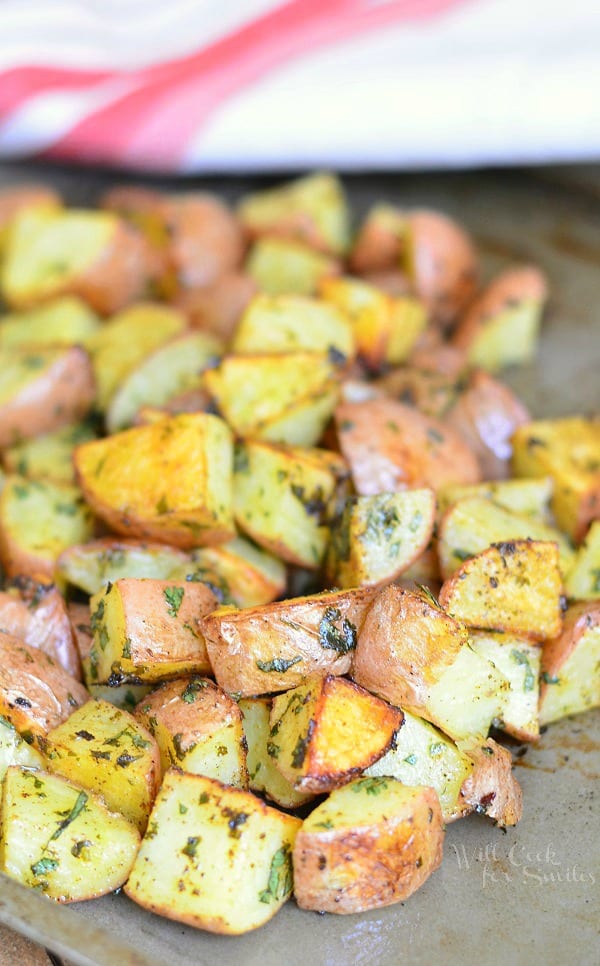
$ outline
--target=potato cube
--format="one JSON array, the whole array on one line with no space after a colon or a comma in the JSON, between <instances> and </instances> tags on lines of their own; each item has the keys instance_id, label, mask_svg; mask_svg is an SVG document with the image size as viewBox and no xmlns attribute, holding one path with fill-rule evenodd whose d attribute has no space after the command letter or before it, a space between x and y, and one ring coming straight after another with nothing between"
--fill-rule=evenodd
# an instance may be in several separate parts
<instances>
[{"instance_id":1,"label":"potato cube","mask_svg":"<svg viewBox=\"0 0 600 966\"><path fill-rule=\"evenodd\" d=\"M3 779L9 766L17 765L33 769L44 769L45 761L41 753L24 739L6 717L0 714L0 783Z\"/></svg>"},{"instance_id":2,"label":"potato cube","mask_svg":"<svg viewBox=\"0 0 600 966\"><path fill-rule=\"evenodd\" d=\"M81 299L71 296L63 296L29 310L0 317L0 348L7 349L48 345L72 346L78 344L84 345L89 337L98 330L100 324L96 313Z\"/></svg>"},{"instance_id":3,"label":"potato cube","mask_svg":"<svg viewBox=\"0 0 600 966\"><path fill-rule=\"evenodd\" d=\"M6 591L0 591L0 626L3 632L19 637L29 646L40 650L48 654L60 664L67 672L77 679L81 678L81 665L73 631L64 599L55 586L50 582L23 577L18 577L6 586Z\"/></svg>"},{"instance_id":4,"label":"potato cube","mask_svg":"<svg viewBox=\"0 0 600 966\"><path fill-rule=\"evenodd\" d=\"M574 563L567 575L566 582L566 591L569 598L577 600L585 600L600 599L600 520L592 522L588 532L576 553Z\"/></svg>"},{"instance_id":5,"label":"potato cube","mask_svg":"<svg viewBox=\"0 0 600 966\"><path fill-rule=\"evenodd\" d=\"M209 585L221 603L232 603L241 608L266 604L282 596L286 587L286 569L282 561L241 537L237 537L227 543L192 551L191 560L178 571L174 571L172 576L202 582Z\"/></svg>"},{"instance_id":6,"label":"potato cube","mask_svg":"<svg viewBox=\"0 0 600 966\"><path fill-rule=\"evenodd\" d=\"M0 349L0 448L6 448L41 434L53 431L78 420L85 416L92 405L95 389L89 358L80 346L64 347L41 347Z\"/></svg>"},{"instance_id":7,"label":"potato cube","mask_svg":"<svg viewBox=\"0 0 600 966\"><path fill-rule=\"evenodd\" d=\"M89 595L97 594L108 583L113 583L123 577L166 579L182 568L184 574L190 572L191 564L189 556L181 551L163 544L122 539L114 537L105 537L82 544L73 545L61 553L56 564L57 573L62 580L82 590Z\"/></svg>"},{"instance_id":8,"label":"potato cube","mask_svg":"<svg viewBox=\"0 0 600 966\"><path fill-rule=\"evenodd\" d=\"M60 484L74 484L75 480L72 453L75 446L93 439L97 436L89 422L80 422L18 443L3 452L4 467L10 472L32 479L39 479Z\"/></svg>"},{"instance_id":9,"label":"potato cube","mask_svg":"<svg viewBox=\"0 0 600 966\"><path fill-rule=\"evenodd\" d=\"M232 442L230 430L221 419L207 414L182 414L151 425L126 430L107 438L80 445L73 453L77 476L89 505L111 528L124 535L155 539L186 549L231 539L234 535L231 504Z\"/></svg>"},{"instance_id":10,"label":"potato cube","mask_svg":"<svg viewBox=\"0 0 600 966\"><path fill-rule=\"evenodd\" d=\"M495 544L468 560L442 585L439 597L441 605L454 617L474 627L511 633L536 641L557 636L562 626L562 584L556 543L542 541L517 540Z\"/></svg>"},{"instance_id":11,"label":"potato cube","mask_svg":"<svg viewBox=\"0 0 600 966\"><path fill-rule=\"evenodd\" d=\"M600 602L594 601L587 602L581 601L570 606L565 614L563 629L551 640L545 641L542 651L542 666L540 700L540 724L544 725L568 715L579 713L600 704L600 678L598 671L600 664Z\"/></svg>"},{"instance_id":12,"label":"potato cube","mask_svg":"<svg viewBox=\"0 0 600 966\"><path fill-rule=\"evenodd\" d=\"M49 731L70 716L72 712L87 701L89 697L85 688L62 668L50 655L27 645L19 638L0 631L0 712L17 730L26 741L43 750L46 746L46 736Z\"/></svg>"},{"instance_id":13,"label":"potato cube","mask_svg":"<svg viewBox=\"0 0 600 966\"><path fill-rule=\"evenodd\" d=\"M270 740L268 751L282 773L296 789L319 793L330 790L349 781L388 751L403 720L402 713L347 679L329 675L309 680L304 684L273 699L270 723Z\"/></svg>"},{"instance_id":14,"label":"potato cube","mask_svg":"<svg viewBox=\"0 0 600 966\"><path fill-rule=\"evenodd\" d=\"M136 717L154 736L159 746L163 773L171 766L176 766L187 772L214 778L225 784L247 788L248 781L241 712L236 703L210 680L195 675L164 683L144 698L136 708Z\"/></svg>"},{"instance_id":15,"label":"potato cube","mask_svg":"<svg viewBox=\"0 0 600 966\"><path fill-rule=\"evenodd\" d=\"M140 837L135 827L120 814L110 811L101 797L83 789L58 776L19 767L10 767L6 773L0 810L0 870L25 885L39 890L52 899L65 903L88 899L109 893L120 887L127 879L139 847Z\"/></svg>"},{"instance_id":16,"label":"potato cube","mask_svg":"<svg viewBox=\"0 0 600 966\"><path fill-rule=\"evenodd\" d=\"M217 610L200 620L200 629L205 637L210 660L217 682L224 690L243 697L289 690L299 685L312 675L343 674L348 672L359 631L374 593L371 588L360 588L355 590L321 593L242 610L226 607Z\"/></svg>"},{"instance_id":17,"label":"potato cube","mask_svg":"<svg viewBox=\"0 0 600 966\"><path fill-rule=\"evenodd\" d=\"M150 578L121 578L90 599L91 623L94 639L89 656L89 678L91 682L118 685L129 681L133 683L154 682L181 676L187 673L205 673L211 670L204 637L196 622L198 618L216 609L217 599L206 585L196 582L161 581Z\"/></svg>"},{"instance_id":18,"label":"potato cube","mask_svg":"<svg viewBox=\"0 0 600 966\"><path fill-rule=\"evenodd\" d=\"M470 636L471 645L476 652L488 660L505 675L510 684L501 718L498 723L502 730L516 738L525 741L533 741L539 737L539 722L538 707L541 655L541 649L530 642L514 635L480 631L473 631Z\"/></svg>"},{"instance_id":19,"label":"potato cube","mask_svg":"<svg viewBox=\"0 0 600 966\"><path fill-rule=\"evenodd\" d=\"M474 763L474 768L463 784L461 791L461 798L471 809L492 819L498 827L514 826L520 820L522 813L522 790L512 772L512 760L510 752L488 737L486 741L468 749L468 753Z\"/></svg>"},{"instance_id":20,"label":"potato cube","mask_svg":"<svg viewBox=\"0 0 600 966\"><path fill-rule=\"evenodd\" d=\"M268 750L271 742L270 733L270 718L272 701L270 697L242 698L239 703L247 746L247 762L250 790L263 794L277 805L287 809L297 808L313 798L313 793L297 791L276 766L276 759L270 756Z\"/></svg>"},{"instance_id":21,"label":"potato cube","mask_svg":"<svg viewBox=\"0 0 600 966\"><path fill-rule=\"evenodd\" d=\"M406 786L390 777L362 777L333 792L304 822L296 838L293 855L295 897L300 908L342 914L361 912L404 900L421 886L441 862L444 833L439 801L433 788Z\"/></svg>"},{"instance_id":22,"label":"potato cube","mask_svg":"<svg viewBox=\"0 0 600 966\"><path fill-rule=\"evenodd\" d=\"M69 718L49 732L45 751L49 770L101 795L111 809L120 812L143 833L160 781L160 756L158 747L152 735L133 716L105 701L91 700L73 712Z\"/></svg>"},{"instance_id":23,"label":"potato cube","mask_svg":"<svg viewBox=\"0 0 600 966\"><path fill-rule=\"evenodd\" d=\"M43 185L27 184L13 185L0 190L0 253L3 253L9 238L13 223L18 215L27 210L42 210L57 211L62 208L62 199L55 191Z\"/></svg>"},{"instance_id":24,"label":"potato cube","mask_svg":"<svg viewBox=\"0 0 600 966\"><path fill-rule=\"evenodd\" d=\"M218 368L207 371L204 378L205 386L215 399L221 413L238 436L301 446L314 446L320 438L337 402L338 390L335 374L335 367L326 353L299 351L294 353L225 357Z\"/></svg>"},{"instance_id":25,"label":"potato cube","mask_svg":"<svg viewBox=\"0 0 600 966\"><path fill-rule=\"evenodd\" d=\"M398 209L389 204L377 203L369 210L354 239L349 257L349 264L353 271L360 275L367 273L383 271L400 266L406 224L404 214Z\"/></svg>"},{"instance_id":26,"label":"potato cube","mask_svg":"<svg viewBox=\"0 0 600 966\"><path fill-rule=\"evenodd\" d=\"M460 797L462 784L473 769L473 762L454 742L428 722L404 710L404 720L389 751L366 769L364 774L371 777L390 776L409 786L428 786L434 788L439 798L443 821L447 823L463 816L470 809Z\"/></svg>"},{"instance_id":27,"label":"potato cube","mask_svg":"<svg viewBox=\"0 0 600 966\"><path fill-rule=\"evenodd\" d=\"M416 489L370 496L350 497L341 516L332 526L327 563L327 575L332 585L344 588L366 584L378 584L394 580L416 560L427 547L431 539L435 517L436 499L431 489Z\"/></svg>"},{"instance_id":28,"label":"potato cube","mask_svg":"<svg viewBox=\"0 0 600 966\"><path fill-rule=\"evenodd\" d=\"M531 516L543 523L549 523L549 503L553 488L551 479L547 477L536 479L514 479L489 481L470 485L453 484L443 488L437 494L439 512L443 514L450 506L463 500L478 497L489 499L505 509L523 516Z\"/></svg>"},{"instance_id":29,"label":"potato cube","mask_svg":"<svg viewBox=\"0 0 600 966\"><path fill-rule=\"evenodd\" d=\"M330 256L316 251L307 245L286 239L273 237L262 237L253 244L244 266L245 271L262 292L273 296L291 294L310 296L316 293L322 279L339 273L339 263Z\"/></svg>"},{"instance_id":30,"label":"potato cube","mask_svg":"<svg viewBox=\"0 0 600 966\"><path fill-rule=\"evenodd\" d=\"M554 482L554 490L551 505L559 527L577 541L584 537L592 520L600 518L600 420L580 417L570 417L562 419L535 421L517 429L513 438L513 473L519 477L551 476Z\"/></svg>"},{"instance_id":31,"label":"potato cube","mask_svg":"<svg viewBox=\"0 0 600 966\"><path fill-rule=\"evenodd\" d=\"M259 927L275 914L292 893L292 849L300 820L271 808L249 792L227 787L213 779L179 772L173 769L166 774L151 815L148 829L125 889L131 899L151 911L211 932L237 935Z\"/></svg>"},{"instance_id":32,"label":"potato cube","mask_svg":"<svg viewBox=\"0 0 600 966\"><path fill-rule=\"evenodd\" d=\"M84 502L79 487L63 485L11 475L7 477L0 498L0 559L8 576L27 575L37 577L44 575L53 579L56 561L63 549L86 540L92 535L92 514Z\"/></svg>"}]
</instances>

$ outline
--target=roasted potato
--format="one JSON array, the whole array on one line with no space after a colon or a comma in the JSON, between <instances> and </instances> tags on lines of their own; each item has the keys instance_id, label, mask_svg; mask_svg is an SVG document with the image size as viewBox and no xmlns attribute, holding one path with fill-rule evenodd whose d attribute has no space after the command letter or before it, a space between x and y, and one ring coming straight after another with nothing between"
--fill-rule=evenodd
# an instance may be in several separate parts
<instances>
[{"instance_id":1,"label":"roasted potato","mask_svg":"<svg viewBox=\"0 0 600 966\"><path fill-rule=\"evenodd\" d=\"M72 453L75 446L95 438L96 434L91 423L83 421L70 425L63 428L28 439L5 450L2 457L5 468L10 473L14 473L32 480L37 479L59 484L74 484L75 480Z\"/></svg>"},{"instance_id":2,"label":"roasted potato","mask_svg":"<svg viewBox=\"0 0 600 966\"><path fill-rule=\"evenodd\" d=\"M308 296L316 294L323 279L333 275L339 274L340 268L337 260L328 255L318 252L305 244L275 237L262 237L253 244L244 266L245 271L261 291L273 296L291 294Z\"/></svg>"},{"instance_id":3,"label":"roasted potato","mask_svg":"<svg viewBox=\"0 0 600 966\"><path fill-rule=\"evenodd\" d=\"M3 188L0 192L0 251L3 251L8 241L13 222L18 215L27 210L57 211L62 208L62 199L55 191L43 185L35 184L23 184Z\"/></svg>"},{"instance_id":4,"label":"roasted potato","mask_svg":"<svg viewBox=\"0 0 600 966\"><path fill-rule=\"evenodd\" d=\"M292 295L269 296L262 294L252 299L241 317L231 344L232 352L240 354L248 354L305 351L329 353L333 361L338 360L342 363L353 360L356 352L354 336L350 322L344 312L321 299Z\"/></svg>"},{"instance_id":5,"label":"roasted potato","mask_svg":"<svg viewBox=\"0 0 600 966\"><path fill-rule=\"evenodd\" d=\"M242 714L243 729L247 745L247 764L250 790L263 794L277 805L287 809L297 808L313 798L313 793L299 791L286 779L277 766L276 759L270 755L268 750L271 744L270 729L270 718L272 699L266 695L261 697L239 699L239 707ZM0 741L3 734L0 730Z\"/></svg>"},{"instance_id":6,"label":"roasted potato","mask_svg":"<svg viewBox=\"0 0 600 966\"><path fill-rule=\"evenodd\" d=\"M596 601L582 601L574 604L566 610L562 629L551 639L544 642L542 649L542 658L540 700L540 724L544 725L568 715L582 712L600 704L600 679L598 672L600 657L600 603Z\"/></svg>"},{"instance_id":7,"label":"roasted potato","mask_svg":"<svg viewBox=\"0 0 600 966\"><path fill-rule=\"evenodd\" d=\"M20 577L12 581L4 591L0 591L0 626L4 632L20 638L28 645L50 655L70 674L77 679L81 679L81 665L73 631L64 599L51 582Z\"/></svg>"},{"instance_id":8,"label":"roasted potato","mask_svg":"<svg viewBox=\"0 0 600 966\"><path fill-rule=\"evenodd\" d=\"M0 317L0 349L10 349L24 347L38 347L43 345L68 346L79 344L83 345L99 328L99 318L82 299L72 296L63 296L26 311Z\"/></svg>"},{"instance_id":9,"label":"roasted potato","mask_svg":"<svg viewBox=\"0 0 600 966\"><path fill-rule=\"evenodd\" d=\"M109 583L113 583L122 577L166 579L177 572L180 578L193 570L190 556L182 551L164 544L122 539L114 537L105 537L82 544L72 545L61 553L56 563L56 572L61 580L82 590L89 595L96 594Z\"/></svg>"},{"instance_id":10,"label":"roasted potato","mask_svg":"<svg viewBox=\"0 0 600 966\"><path fill-rule=\"evenodd\" d=\"M380 203L373 206L368 212L353 242L349 257L350 268L359 275L397 268L400 264L406 229L406 222L404 214L392 205Z\"/></svg>"},{"instance_id":11,"label":"roasted potato","mask_svg":"<svg viewBox=\"0 0 600 966\"><path fill-rule=\"evenodd\" d=\"M242 271L222 275L210 285L197 289L185 290L177 294L173 303L186 317L191 328L201 330L229 342L244 311L258 291L258 286L255 280Z\"/></svg>"},{"instance_id":12,"label":"roasted potato","mask_svg":"<svg viewBox=\"0 0 600 966\"><path fill-rule=\"evenodd\" d=\"M232 541L212 547L202 548L191 552L191 560L170 576L203 582L209 586L221 603L233 603L239 607L251 607L268 603L282 596L286 587L286 570L281 560L261 549L242 537L236 537Z\"/></svg>"},{"instance_id":13,"label":"roasted potato","mask_svg":"<svg viewBox=\"0 0 600 966\"><path fill-rule=\"evenodd\" d=\"M469 754L475 765L470 775L464 780L461 792L461 799L476 812L487 815L501 828L517 824L522 814L522 793L521 788L512 772L512 760L510 752L491 738L469 749Z\"/></svg>"},{"instance_id":14,"label":"roasted potato","mask_svg":"<svg viewBox=\"0 0 600 966\"><path fill-rule=\"evenodd\" d=\"M600 520L591 523L587 534L576 553L573 565L566 576L566 591L569 598L577 600L591 600L600 598Z\"/></svg>"},{"instance_id":15,"label":"roasted potato","mask_svg":"<svg viewBox=\"0 0 600 966\"><path fill-rule=\"evenodd\" d=\"M503 709L501 719L496 723L505 732L522 741L535 741L539 735L539 723L538 704L540 677L541 649L527 640L515 635L473 630L470 635L471 645L476 652L490 661L509 680L510 686Z\"/></svg>"}]
</instances>

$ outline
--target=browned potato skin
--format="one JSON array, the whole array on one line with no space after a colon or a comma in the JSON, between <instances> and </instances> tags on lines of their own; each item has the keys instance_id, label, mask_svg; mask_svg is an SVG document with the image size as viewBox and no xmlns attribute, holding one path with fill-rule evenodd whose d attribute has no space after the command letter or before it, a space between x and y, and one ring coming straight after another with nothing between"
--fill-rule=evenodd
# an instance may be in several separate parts
<instances>
[{"instance_id":1,"label":"browned potato skin","mask_svg":"<svg viewBox=\"0 0 600 966\"><path fill-rule=\"evenodd\" d=\"M423 787L418 801L415 805L411 822L388 819L384 829L360 827L341 833L335 830L309 831L299 830L294 847L294 894L299 908L342 914L357 913L403 901L419 888L441 863L444 834L439 798L433 788ZM341 871L350 864L365 871L345 889L319 889L323 867ZM393 848L405 838L405 848Z\"/></svg>"},{"instance_id":2,"label":"browned potato skin","mask_svg":"<svg viewBox=\"0 0 600 966\"><path fill-rule=\"evenodd\" d=\"M42 579L37 580L27 577L19 577L14 580L7 590L0 592L0 626L4 632L20 638L28 645L38 649L51 656L70 674L78 680L81 680L81 665L73 631L64 599L54 585Z\"/></svg>"},{"instance_id":3,"label":"browned potato skin","mask_svg":"<svg viewBox=\"0 0 600 966\"><path fill-rule=\"evenodd\" d=\"M224 690L244 697L288 690L302 683L311 675L346 675L351 665L351 654L323 648L319 642L319 626L326 610L333 606L359 630L375 593L374 588L359 588L354 590L306 596L242 610L222 609L199 620L200 630L205 636L209 657L217 682ZM285 672L261 671L256 662L273 660L273 656L290 661L300 656L302 661L292 664Z\"/></svg>"},{"instance_id":4,"label":"browned potato skin","mask_svg":"<svg viewBox=\"0 0 600 966\"><path fill-rule=\"evenodd\" d=\"M437 373L451 379L458 380L463 374L467 366L466 356L465 352L451 345L443 339L437 327L430 326L421 335L408 361L409 366L431 373Z\"/></svg>"},{"instance_id":5,"label":"browned potato skin","mask_svg":"<svg viewBox=\"0 0 600 966\"><path fill-rule=\"evenodd\" d=\"M360 403L343 402L336 408L335 417L341 452L350 464L354 485L360 496L409 488L429 487L436 490L451 482L475 483L480 481L481 473L477 459L456 431L406 405L391 399L373 399Z\"/></svg>"},{"instance_id":6,"label":"browned potato skin","mask_svg":"<svg viewBox=\"0 0 600 966\"><path fill-rule=\"evenodd\" d=\"M463 228L447 216L439 212L421 209L407 213L408 232L410 239L410 272L417 293L427 305L434 320L444 329L449 328L475 295L477 280L477 257L471 240Z\"/></svg>"},{"instance_id":7,"label":"browned potato skin","mask_svg":"<svg viewBox=\"0 0 600 966\"><path fill-rule=\"evenodd\" d=\"M62 200L58 193L43 185L27 184L26 185L9 187L0 191L0 233L4 230L22 209L40 205L58 208L62 206Z\"/></svg>"},{"instance_id":8,"label":"browned potato skin","mask_svg":"<svg viewBox=\"0 0 600 966\"><path fill-rule=\"evenodd\" d=\"M182 413L209 412L212 408L212 398L201 386L187 391L168 400L163 406L157 407L146 405L139 409L132 423L133 426L140 426L155 422L162 416L178 415Z\"/></svg>"},{"instance_id":9,"label":"browned potato skin","mask_svg":"<svg viewBox=\"0 0 600 966\"><path fill-rule=\"evenodd\" d=\"M349 258L349 266L353 273L364 276L395 269L399 269L402 248L402 240L398 232L392 230L378 218L367 216L356 235ZM401 218L400 211L397 218Z\"/></svg>"},{"instance_id":10,"label":"browned potato skin","mask_svg":"<svg viewBox=\"0 0 600 966\"><path fill-rule=\"evenodd\" d=\"M461 350L466 351L484 327L489 317L496 315L512 303L527 299L544 301L547 297L548 291L545 276L537 267L525 265L511 268L498 275L477 298L468 309L452 336L452 345Z\"/></svg>"},{"instance_id":11,"label":"browned potato skin","mask_svg":"<svg viewBox=\"0 0 600 966\"><path fill-rule=\"evenodd\" d=\"M414 294L413 287L407 275L399 269L395 268L390 268L366 272L361 274L364 281L380 289L393 297L400 297Z\"/></svg>"},{"instance_id":12,"label":"browned potato skin","mask_svg":"<svg viewBox=\"0 0 600 966\"><path fill-rule=\"evenodd\" d=\"M351 676L359 684L393 704L421 713L427 700L429 686L437 681L446 667L452 664L458 652L468 639L466 630L445 612L435 607L422 595L391 585L380 591L367 614L358 636L358 644L352 660Z\"/></svg>"},{"instance_id":13,"label":"browned potato skin","mask_svg":"<svg viewBox=\"0 0 600 966\"><path fill-rule=\"evenodd\" d=\"M484 480L507 479L510 475L510 461L512 454L511 438L517 427L530 421L531 417L527 408L508 387L482 370L476 370L470 377L469 385L458 397L444 419L446 425L453 427L462 437L479 459Z\"/></svg>"},{"instance_id":14,"label":"browned potato skin","mask_svg":"<svg viewBox=\"0 0 600 966\"><path fill-rule=\"evenodd\" d=\"M201 288L194 288L178 293L173 302L186 316L191 328L207 331L220 337L227 343L232 337L238 322L250 301L258 292L257 283L249 276L241 272L226 272L209 284Z\"/></svg>"},{"instance_id":15,"label":"browned potato skin","mask_svg":"<svg viewBox=\"0 0 600 966\"><path fill-rule=\"evenodd\" d=\"M462 784L460 799L473 810L487 815L500 827L513 826L520 820L522 813L522 791L512 771L512 758L510 752L489 737L482 746L466 751L475 763L474 770Z\"/></svg>"},{"instance_id":16,"label":"browned potato skin","mask_svg":"<svg viewBox=\"0 0 600 966\"><path fill-rule=\"evenodd\" d=\"M95 383L90 360L86 352L79 346L73 346L64 350L54 363L45 370L35 381L30 383L0 409L0 448L9 447L17 439L29 439L79 421L88 412L95 398Z\"/></svg>"},{"instance_id":17,"label":"browned potato skin","mask_svg":"<svg viewBox=\"0 0 600 966\"><path fill-rule=\"evenodd\" d=\"M89 700L89 695L83 685L70 675L49 655L26 644L18 638L0 631L0 714L4 715L21 734L31 733L38 747L43 751L45 735L53 728L68 718L75 709Z\"/></svg>"},{"instance_id":18,"label":"browned potato skin","mask_svg":"<svg viewBox=\"0 0 600 966\"><path fill-rule=\"evenodd\" d=\"M245 246L241 226L227 206L216 197L205 193L193 193L166 197L164 203L165 226L170 240L168 245L169 259L181 289L197 288L213 284L221 275L234 271L240 265L244 255Z\"/></svg>"},{"instance_id":19,"label":"browned potato skin","mask_svg":"<svg viewBox=\"0 0 600 966\"><path fill-rule=\"evenodd\" d=\"M552 679L559 676L562 667L575 651L584 632L600 624L600 600L576 602L569 607L564 616L562 631L555 637L544 642L542 652L540 699L540 705L549 686L546 679Z\"/></svg>"}]
</instances>

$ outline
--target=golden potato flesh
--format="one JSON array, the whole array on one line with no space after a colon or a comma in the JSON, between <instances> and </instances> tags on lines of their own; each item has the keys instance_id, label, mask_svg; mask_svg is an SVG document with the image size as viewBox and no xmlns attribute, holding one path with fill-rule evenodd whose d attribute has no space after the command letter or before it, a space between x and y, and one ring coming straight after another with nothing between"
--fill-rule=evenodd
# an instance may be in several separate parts
<instances>
[{"instance_id":1,"label":"golden potato flesh","mask_svg":"<svg viewBox=\"0 0 600 966\"><path fill-rule=\"evenodd\" d=\"M240 699L239 707L243 717L243 728L248 750L247 759L249 786L252 791L263 793L267 798L283 808L290 809L296 808L314 797L312 793L297 791L291 783L285 778L276 765L276 759L271 757L268 751L271 743L270 732L270 718L272 699L267 696Z\"/></svg>"},{"instance_id":2,"label":"golden potato flesh","mask_svg":"<svg viewBox=\"0 0 600 966\"><path fill-rule=\"evenodd\" d=\"M390 777L364 777L334 791L304 822L297 836L293 854L295 898L300 908L343 914L361 912L404 900L420 887L441 862L444 834L439 801L433 787L409 787Z\"/></svg>"},{"instance_id":3,"label":"golden potato flesh","mask_svg":"<svg viewBox=\"0 0 600 966\"><path fill-rule=\"evenodd\" d=\"M545 642L542 649L542 666L540 700L540 724L546 724L570 714L579 713L600 704L600 678L598 672L600 661L600 601L580 601L568 608L565 614L563 629L556 637Z\"/></svg>"}]
</instances>

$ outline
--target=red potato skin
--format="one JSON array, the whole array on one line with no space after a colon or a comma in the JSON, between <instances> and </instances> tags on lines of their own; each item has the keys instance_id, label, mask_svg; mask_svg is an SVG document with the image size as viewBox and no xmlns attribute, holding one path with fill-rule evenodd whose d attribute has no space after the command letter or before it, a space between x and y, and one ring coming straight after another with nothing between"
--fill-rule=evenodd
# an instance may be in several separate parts
<instances>
[{"instance_id":1,"label":"red potato skin","mask_svg":"<svg viewBox=\"0 0 600 966\"><path fill-rule=\"evenodd\" d=\"M372 495L383 492L410 488L429 487L436 490L450 483L475 483L481 480L481 472L477 458L455 430L411 407L390 399L372 399L361 403L342 402L336 409L335 418L340 449L350 466L354 484L358 495Z\"/></svg>"},{"instance_id":2,"label":"red potato skin","mask_svg":"<svg viewBox=\"0 0 600 966\"><path fill-rule=\"evenodd\" d=\"M364 277L370 274L383 272L399 268L402 250L402 239L399 232L392 230L379 219L375 217L367 217L363 223L355 239L349 258L349 267L355 273ZM403 216L398 211L399 225Z\"/></svg>"},{"instance_id":3,"label":"red potato skin","mask_svg":"<svg viewBox=\"0 0 600 966\"><path fill-rule=\"evenodd\" d=\"M0 592L0 627L6 632L22 639L27 645L37 648L52 657L70 674L81 681L81 665L73 631L64 599L54 585L24 577L14 579L11 589Z\"/></svg>"},{"instance_id":4,"label":"red potato skin","mask_svg":"<svg viewBox=\"0 0 600 966\"><path fill-rule=\"evenodd\" d=\"M157 272L156 260L148 244L140 232L123 221L117 227L110 246L106 248L101 257L80 276L68 282L65 291L79 296L102 316L112 315L132 302L144 297L147 293L149 285Z\"/></svg>"},{"instance_id":5,"label":"red potato skin","mask_svg":"<svg viewBox=\"0 0 600 966\"><path fill-rule=\"evenodd\" d=\"M516 825L522 815L522 790L512 771L512 758L510 752L489 737L482 745L467 752L474 762L474 769L461 787L460 801L468 806L471 811L483 812L499 826L503 827Z\"/></svg>"},{"instance_id":6,"label":"red potato skin","mask_svg":"<svg viewBox=\"0 0 600 966\"><path fill-rule=\"evenodd\" d=\"M93 643L93 634L90 623L90 610L89 605L72 601L67 606L67 610L77 650L81 661L85 660L89 656Z\"/></svg>"},{"instance_id":7,"label":"red potato skin","mask_svg":"<svg viewBox=\"0 0 600 966\"><path fill-rule=\"evenodd\" d=\"M211 285L222 275L236 270L242 262L245 250L242 228L232 212L217 198L209 194L197 193L166 198L164 208L166 228L170 239L168 247L170 261L182 289L196 288Z\"/></svg>"},{"instance_id":8,"label":"red potato skin","mask_svg":"<svg viewBox=\"0 0 600 966\"><path fill-rule=\"evenodd\" d=\"M193 288L179 293L173 303L185 314L192 329L200 329L221 337L225 342L229 342L233 335L238 322L250 301L258 292L258 286L251 277L241 272L229 272L222 275L212 283L201 288Z\"/></svg>"},{"instance_id":9,"label":"red potato skin","mask_svg":"<svg viewBox=\"0 0 600 966\"><path fill-rule=\"evenodd\" d=\"M389 268L366 272L361 275L365 282L372 285L393 297L399 297L414 295L414 290L410 280L406 274L401 270L397 268Z\"/></svg>"},{"instance_id":10,"label":"red potato skin","mask_svg":"<svg viewBox=\"0 0 600 966\"><path fill-rule=\"evenodd\" d=\"M540 703L542 703L549 686L546 680L558 677L562 667L576 649L583 634L591 628L600 625L600 600L577 602L569 607L564 616L562 630L557 636L544 642L542 650L541 682L540 689Z\"/></svg>"},{"instance_id":11,"label":"red potato skin","mask_svg":"<svg viewBox=\"0 0 600 966\"><path fill-rule=\"evenodd\" d=\"M507 479L510 475L510 461L512 454L511 438L517 427L530 421L531 417L527 408L508 387L482 370L477 370L472 375L466 389L461 393L444 419L446 425L455 428L479 459L484 480Z\"/></svg>"},{"instance_id":12,"label":"red potato skin","mask_svg":"<svg viewBox=\"0 0 600 966\"><path fill-rule=\"evenodd\" d=\"M416 292L428 307L434 321L444 329L449 329L475 295L477 284L477 257L472 241L464 229L451 219L442 213L425 209L408 212L407 218L410 246L411 275Z\"/></svg>"},{"instance_id":13,"label":"red potato skin","mask_svg":"<svg viewBox=\"0 0 600 966\"><path fill-rule=\"evenodd\" d=\"M497 276L473 302L464 315L452 336L452 344L455 348L466 351L483 328L489 318L497 315L512 304L527 300L533 300L543 302L547 299L548 289L546 278L540 270L533 266L517 266L509 269Z\"/></svg>"},{"instance_id":14,"label":"red potato skin","mask_svg":"<svg viewBox=\"0 0 600 966\"><path fill-rule=\"evenodd\" d=\"M95 384L91 362L86 352L80 346L73 346L64 350L58 358L36 379L32 381L0 409L0 448L8 447L18 440L29 439L79 421L89 410L95 398Z\"/></svg>"}]
</instances>

